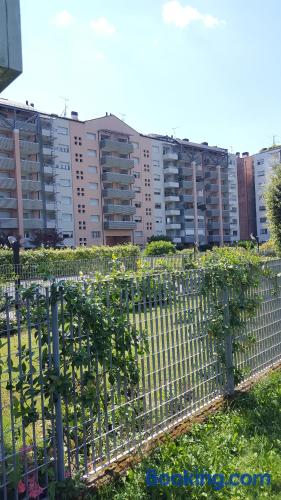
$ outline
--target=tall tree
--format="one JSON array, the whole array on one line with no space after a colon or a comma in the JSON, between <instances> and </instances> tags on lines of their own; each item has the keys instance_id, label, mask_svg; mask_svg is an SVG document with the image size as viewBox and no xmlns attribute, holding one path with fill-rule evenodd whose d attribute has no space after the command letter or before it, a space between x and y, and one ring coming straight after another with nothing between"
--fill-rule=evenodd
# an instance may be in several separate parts
<instances>
[{"instance_id":1,"label":"tall tree","mask_svg":"<svg viewBox=\"0 0 281 500\"><path fill-rule=\"evenodd\" d=\"M268 187L266 191L265 198L267 210L267 218L268 218L271 235L271 237L279 253L281 253L281 163L274 168L272 173Z\"/></svg>"},{"instance_id":2,"label":"tall tree","mask_svg":"<svg viewBox=\"0 0 281 500\"><path fill-rule=\"evenodd\" d=\"M62 233L60 233L55 229L47 229L45 230L37 230L34 234L31 240L32 244L36 247L39 247L43 245L44 247L49 248L55 248L61 245L62 244L64 239Z\"/></svg>"}]
</instances>

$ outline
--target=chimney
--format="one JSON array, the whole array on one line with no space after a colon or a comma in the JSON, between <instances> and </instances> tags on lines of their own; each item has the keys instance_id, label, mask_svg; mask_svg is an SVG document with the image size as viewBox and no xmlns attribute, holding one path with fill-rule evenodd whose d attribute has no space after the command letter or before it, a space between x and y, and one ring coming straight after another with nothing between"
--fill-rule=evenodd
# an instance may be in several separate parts
<instances>
[{"instance_id":1,"label":"chimney","mask_svg":"<svg viewBox=\"0 0 281 500\"><path fill-rule=\"evenodd\" d=\"M208 142L202 142L201 144L205 146L208 146Z\"/></svg>"},{"instance_id":2,"label":"chimney","mask_svg":"<svg viewBox=\"0 0 281 500\"><path fill-rule=\"evenodd\" d=\"M26 104L28 107L29 103L28 100L26 100Z\"/></svg>"},{"instance_id":3,"label":"chimney","mask_svg":"<svg viewBox=\"0 0 281 500\"><path fill-rule=\"evenodd\" d=\"M71 119L76 120L78 120L78 112L74 111L71 111Z\"/></svg>"},{"instance_id":4,"label":"chimney","mask_svg":"<svg viewBox=\"0 0 281 500\"><path fill-rule=\"evenodd\" d=\"M239 157L240 157L240 152L236 152L236 156Z\"/></svg>"},{"instance_id":5,"label":"chimney","mask_svg":"<svg viewBox=\"0 0 281 500\"><path fill-rule=\"evenodd\" d=\"M106 112L106 116L108 116L108 112Z\"/></svg>"},{"instance_id":6,"label":"chimney","mask_svg":"<svg viewBox=\"0 0 281 500\"><path fill-rule=\"evenodd\" d=\"M30 106L34 108L34 103L30 103Z\"/></svg>"},{"instance_id":7,"label":"chimney","mask_svg":"<svg viewBox=\"0 0 281 500\"><path fill-rule=\"evenodd\" d=\"M242 157L248 157L249 156L249 152L243 152L242 155Z\"/></svg>"}]
</instances>

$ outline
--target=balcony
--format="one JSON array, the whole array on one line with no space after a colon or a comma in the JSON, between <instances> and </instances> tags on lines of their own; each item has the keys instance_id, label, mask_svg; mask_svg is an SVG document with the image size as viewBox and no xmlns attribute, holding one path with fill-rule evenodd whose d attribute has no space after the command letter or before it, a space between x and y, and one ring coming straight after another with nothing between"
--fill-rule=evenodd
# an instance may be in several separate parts
<instances>
[{"instance_id":1,"label":"balcony","mask_svg":"<svg viewBox=\"0 0 281 500\"><path fill-rule=\"evenodd\" d=\"M53 149L51 147L47 146L43 146L43 155L46 156L53 156Z\"/></svg>"},{"instance_id":2,"label":"balcony","mask_svg":"<svg viewBox=\"0 0 281 500\"><path fill-rule=\"evenodd\" d=\"M16 180L13 178L0 177L0 190L15 190L16 188Z\"/></svg>"},{"instance_id":3,"label":"balcony","mask_svg":"<svg viewBox=\"0 0 281 500\"><path fill-rule=\"evenodd\" d=\"M0 168L1 172L3 170L5 171L10 170L14 170L15 168L15 160L11 158L1 157L0 158Z\"/></svg>"},{"instance_id":4,"label":"balcony","mask_svg":"<svg viewBox=\"0 0 281 500\"><path fill-rule=\"evenodd\" d=\"M45 183L44 186L44 188L45 192L52 193L54 192L54 187L55 189L54 183L50 183L50 184Z\"/></svg>"},{"instance_id":5,"label":"balcony","mask_svg":"<svg viewBox=\"0 0 281 500\"><path fill-rule=\"evenodd\" d=\"M178 159L178 153L168 152L170 153L163 154L163 161L177 161Z\"/></svg>"},{"instance_id":6,"label":"balcony","mask_svg":"<svg viewBox=\"0 0 281 500\"><path fill-rule=\"evenodd\" d=\"M192 167L188 166L182 166L180 169L180 171L181 175L186 176L193 176L193 171Z\"/></svg>"},{"instance_id":7,"label":"balcony","mask_svg":"<svg viewBox=\"0 0 281 500\"><path fill-rule=\"evenodd\" d=\"M215 217L220 216L220 210L218 209L210 209L212 210L207 210L206 215L210 217Z\"/></svg>"},{"instance_id":8,"label":"balcony","mask_svg":"<svg viewBox=\"0 0 281 500\"><path fill-rule=\"evenodd\" d=\"M112 172L107 172L102 174L102 180L104 181L122 184L130 184L134 183L135 179L133 175L124 174Z\"/></svg>"},{"instance_id":9,"label":"balcony","mask_svg":"<svg viewBox=\"0 0 281 500\"><path fill-rule=\"evenodd\" d=\"M54 218L52 219L47 219L46 224L48 229L55 229L56 227L56 219Z\"/></svg>"},{"instance_id":10,"label":"balcony","mask_svg":"<svg viewBox=\"0 0 281 500\"><path fill-rule=\"evenodd\" d=\"M181 195L181 201L184 202L193 202L194 200L194 196L192 195Z\"/></svg>"},{"instance_id":11,"label":"balcony","mask_svg":"<svg viewBox=\"0 0 281 500\"><path fill-rule=\"evenodd\" d=\"M194 216L194 209L185 209L184 211L184 215L187 216Z\"/></svg>"},{"instance_id":12,"label":"balcony","mask_svg":"<svg viewBox=\"0 0 281 500\"><path fill-rule=\"evenodd\" d=\"M101 139L100 145L101 149L106 152L114 152L120 154L127 154L125 155L132 153L134 150L133 144L132 144L128 142L122 142L114 140L106 139L102 140Z\"/></svg>"},{"instance_id":13,"label":"balcony","mask_svg":"<svg viewBox=\"0 0 281 500\"><path fill-rule=\"evenodd\" d=\"M211 243L220 243L221 240L220 235L209 235L208 237L208 241Z\"/></svg>"},{"instance_id":14,"label":"balcony","mask_svg":"<svg viewBox=\"0 0 281 500\"><path fill-rule=\"evenodd\" d=\"M32 180L22 179L22 190L25 191L41 191L41 182L37 180Z\"/></svg>"},{"instance_id":15,"label":"balcony","mask_svg":"<svg viewBox=\"0 0 281 500\"><path fill-rule=\"evenodd\" d=\"M1 220L0 218L0 229L14 229L18 228L18 220L15 218L5 218L7 219L2 218Z\"/></svg>"},{"instance_id":16,"label":"balcony","mask_svg":"<svg viewBox=\"0 0 281 500\"><path fill-rule=\"evenodd\" d=\"M17 199L15 198L10 198L6 197L8 198L0 198L0 208L3 209L16 209L17 207Z\"/></svg>"},{"instance_id":17,"label":"balcony","mask_svg":"<svg viewBox=\"0 0 281 500\"><path fill-rule=\"evenodd\" d=\"M181 229L181 224L179 223L166 223L166 230L169 231L167 230L172 230Z\"/></svg>"},{"instance_id":18,"label":"balcony","mask_svg":"<svg viewBox=\"0 0 281 500\"><path fill-rule=\"evenodd\" d=\"M39 143L35 142L25 141L20 140L20 149L21 153L29 155L30 154L38 154L39 152Z\"/></svg>"},{"instance_id":19,"label":"balcony","mask_svg":"<svg viewBox=\"0 0 281 500\"><path fill-rule=\"evenodd\" d=\"M14 128L19 128L20 130L20 136L23 134L31 134L29 133L35 134L37 130L36 124L34 123L27 122L23 120L17 120L16 123L16 127Z\"/></svg>"},{"instance_id":20,"label":"balcony","mask_svg":"<svg viewBox=\"0 0 281 500\"><path fill-rule=\"evenodd\" d=\"M51 130L50 128L46 128L42 127L42 135L45 137L50 137L51 135Z\"/></svg>"},{"instance_id":21,"label":"balcony","mask_svg":"<svg viewBox=\"0 0 281 500\"><path fill-rule=\"evenodd\" d=\"M181 188L186 189L193 189L193 181L189 181L184 180L180 181L180 184Z\"/></svg>"},{"instance_id":22,"label":"balcony","mask_svg":"<svg viewBox=\"0 0 281 500\"><path fill-rule=\"evenodd\" d=\"M194 243L195 239L195 235L185 235L183 238L183 242L186 243Z\"/></svg>"},{"instance_id":23,"label":"balcony","mask_svg":"<svg viewBox=\"0 0 281 500\"><path fill-rule=\"evenodd\" d=\"M104 229L109 230L114 230L123 229L131 230L136 228L136 222L132 221L105 221L104 224Z\"/></svg>"},{"instance_id":24,"label":"balcony","mask_svg":"<svg viewBox=\"0 0 281 500\"><path fill-rule=\"evenodd\" d=\"M165 211L165 215L168 216L179 216L181 214L180 210L176 209L169 209Z\"/></svg>"},{"instance_id":25,"label":"balcony","mask_svg":"<svg viewBox=\"0 0 281 500\"><path fill-rule=\"evenodd\" d=\"M179 188L179 182L167 180L165 180L164 183L164 187L167 188Z\"/></svg>"},{"instance_id":26,"label":"balcony","mask_svg":"<svg viewBox=\"0 0 281 500\"><path fill-rule=\"evenodd\" d=\"M24 229L42 229L43 227L43 219L35 218L31 218L29 219L24 219Z\"/></svg>"},{"instance_id":27,"label":"balcony","mask_svg":"<svg viewBox=\"0 0 281 500\"><path fill-rule=\"evenodd\" d=\"M212 204L214 205L219 204L219 197L207 197L206 201L207 203L212 205Z\"/></svg>"},{"instance_id":28,"label":"balcony","mask_svg":"<svg viewBox=\"0 0 281 500\"><path fill-rule=\"evenodd\" d=\"M200 195L197 195L197 203L198 205L202 205L206 203L205 202L204 196Z\"/></svg>"},{"instance_id":29,"label":"balcony","mask_svg":"<svg viewBox=\"0 0 281 500\"><path fill-rule=\"evenodd\" d=\"M46 205L46 210L49 211L56 211L56 206L55 202L50 202L52 201L48 202L47 200Z\"/></svg>"},{"instance_id":30,"label":"balcony","mask_svg":"<svg viewBox=\"0 0 281 500\"><path fill-rule=\"evenodd\" d=\"M109 188L110 189L104 189L102 192L104 198L111 199L131 199L135 198L135 192L130 190L125 190Z\"/></svg>"},{"instance_id":31,"label":"balcony","mask_svg":"<svg viewBox=\"0 0 281 500\"><path fill-rule=\"evenodd\" d=\"M207 229L210 230L219 229L220 227L220 226L219 222L213 221L212 222L208 222L207 225Z\"/></svg>"},{"instance_id":32,"label":"balcony","mask_svg":"<svg viewBox=\"0 0 281 500\"><path fill-rule=\"evenodd\" d=\"M216 192L216 194L219 190L219 188L218 184L215 184L209 183L205 185L205 189L211 192Z\"/></svg>"},{"instance_id":33,"label":"balcony","mask_svg":"<svg viewBox=\"0 0 281 500\"><path fill-rule=\"evenodd\" d=\"M21 160L21 166L22 172L27 173L39 173L40 171L40 163L35 161L25 160Z\"/></svg>"},{"instance_id":34,"label":"balcony","mask_svg":"<svg viewBox=\"0 0 281 500\"><path fill-rule=\"evenodd\" d=\"M43 204L42 200L34 199L23 199L23 208L26 210L42 210L43 208Z\"/></svg>"},{"instance_id":35,"label":"balcony","mask_svg":"<svg viewBox=\"0 0 281 500\"><path fill-rule=\"evenodd\" d=\"M134 161L130 159L126 158L121 158L113 156L106 156L101 158L101 164L106 167L114 168L118 168L126 170L131 170L134 166Z\"/></svg>"},{"instance_id":36,"label":"balcony","mask_svg":"<svg viewBox=\"0 0 281 500\"><path fill-rule=\"evenodd\" d=\"M216 171L208 171L206 172L205 173L205 178L208 179L218 179L218 172Z\"/></svg>"},{"instance_id":37,"label":"balcony","mask_svg":"<svg viewBox=\"0 0 281 500\"><path fill-rule=\"evenodd\" d=\"M103 207L103 212L106 214L113 214L130 215L134 215L136 212L136 208L130 205L118 205L110 204Z\"/></svg>"},{"instance_id":38,"label":"balcony","mask_svg":"<svg viewBox=\"0 0 281 500\"><path fill-rule=\"evenodd\" d=\"M164 175L175 174L176 176L179 172L179 169L177 167L173 166L169 166L165 168L164 169Z\"/></svg>"},{"instance_id":39,"label":"balcony","mask_svg":"<svg viewBox=\"0 0 281 500\"><path fill-rule=\"evenodd\" d=\"M226 172L221 172L221 179L224 180L228 180L228 173Z\"/></svg>"},{"instance_id":40,"label":"balcony","mask_svg":"<svg viewBox=\"0 0 281 500\"><path fill-rule=\"evenodd\" d=\"M1 136L0 137L0 150L5 151L13 151L14 149L14 143L13 139L7 137Z\"/></svg>"},{"instance_id":41,"label":"balcony","mask_svg":"<svg viewBox=\"0 0 281 500\"><path fill-rule=\"evenodd\" d=\"M179 202L180 200L179 196L175 195L167 195L169 196L165 196L165 202Z\"/></svg>"}]
</instances>

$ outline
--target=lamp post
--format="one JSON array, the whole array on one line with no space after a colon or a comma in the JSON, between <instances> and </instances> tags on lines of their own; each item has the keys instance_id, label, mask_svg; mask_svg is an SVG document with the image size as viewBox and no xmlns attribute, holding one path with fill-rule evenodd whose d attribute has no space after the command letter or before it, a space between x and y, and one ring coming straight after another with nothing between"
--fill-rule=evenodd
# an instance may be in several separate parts
<instances>
[{"instance_id":1,"label":"lamp post","mask_svg":"<svg viewBox=\"0 0 281 500\"><path fill-rule=\"evenodd\" d=\"M13 253L13 262L14 272L16 276L15 283L17 289L20 285L20 244L16 237L12 236L8 236L8 241L12 249Z\"/></svg>"}]
</instances>

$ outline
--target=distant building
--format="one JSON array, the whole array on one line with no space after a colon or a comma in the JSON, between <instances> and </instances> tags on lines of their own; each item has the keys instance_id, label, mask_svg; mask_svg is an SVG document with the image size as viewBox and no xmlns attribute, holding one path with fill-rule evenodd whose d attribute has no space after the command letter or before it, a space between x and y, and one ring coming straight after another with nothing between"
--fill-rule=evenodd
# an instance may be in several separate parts
<instances>
[{"instance_id":1,"label":"distant building","mask_svg":"<svg viewBox=\"0 0 281 500\"><path fill-rule=\"evenodd\" d=\"M22 73L22 59L21 36L20 13L20 9L19 0L1 0L0 3L0 92L2 92L16 77Z\"/></svg>"},{"instance_id":2,"label":"distant building","mask_svg":"<svg viewBox=\"0 0 281 500\"><path fill-rule=\"evenodd\" d=\"M257 234L256 215L255 190L254 161L247 151L240 156L240 153L236 153L238 187L238 205L239 215L240 237L241 240L249 240L251 234L255 235Z\"/></svg>"}]
</instances>

